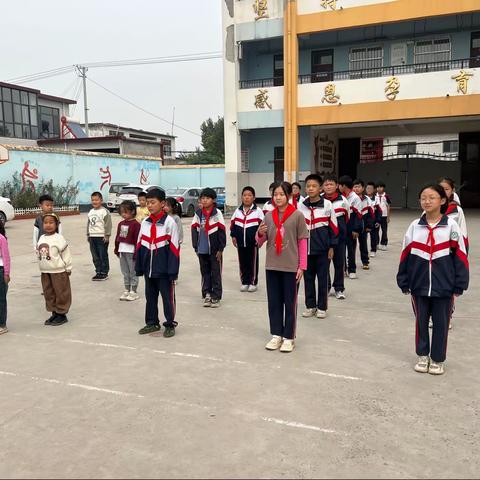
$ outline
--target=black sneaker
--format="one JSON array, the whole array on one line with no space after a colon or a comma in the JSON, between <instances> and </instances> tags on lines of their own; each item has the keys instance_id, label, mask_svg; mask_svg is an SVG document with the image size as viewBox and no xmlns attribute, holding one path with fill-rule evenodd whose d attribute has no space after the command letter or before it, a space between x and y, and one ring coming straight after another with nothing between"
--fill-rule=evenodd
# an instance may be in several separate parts
<instances>
[{"instance_id":1,"label":"black sneaker","mask_svg":"<svg viewBox=\"0 0 480 480\"><path fill-rule=\"evenodd\" d=\"M98 281L101 280L101 274L98 274L98 273L90 280L94 281Z\"/></svg>"},{"instance_id":2,"label":"black sneaker","mask_svg":"<svg viewBox=\"0 0 480 480\"><path fill-rule=\"evenodd\" d=\"M98 282L99 281L104 281L108 279L108 274L99 274Z\"/></svg>"},{"instance_id":3,"label":"black sneaker","mask_svg":"<svg viewBox=\"0 0 480 480\"><path fill-rule=\"evenodd\" d=\"M160 331L161 329L160 325L146 325L137 332L141 335L143 335L148 334Z\"/></svg>"},{"instance_id":4,"label":"black sneaker","mask_svg":"<svg viewBox=\"0 0 480 480\"><path fill-rule=\"evenodd\" d=\"M165 327L165 329L163 335L165 338L169 338L174 336L175 334L175 327Z\"/></svg>"},{"instance_id":5,"label":"black sneaker","mask_svg":"<svg viewBox=\"0 0 480 480\"><path fill-rule=\"evenodd\" d=\"M51 316L44 322L44 325L51 325L51 322L55 319L57 315L56 312L53 312Z\"/></svg>"},{"instance_id":6,"label":"black sneaker","mask_svg":"<svg viewBox=\"0 0 480 480\"><path fill-rule=\"evenodd\" d=\"M68 322L68 319L66 315L64 314L57 314L53 320L51 321L49 325L54 326L59 326L64 324Z\"/></svg>"}]
</instances>

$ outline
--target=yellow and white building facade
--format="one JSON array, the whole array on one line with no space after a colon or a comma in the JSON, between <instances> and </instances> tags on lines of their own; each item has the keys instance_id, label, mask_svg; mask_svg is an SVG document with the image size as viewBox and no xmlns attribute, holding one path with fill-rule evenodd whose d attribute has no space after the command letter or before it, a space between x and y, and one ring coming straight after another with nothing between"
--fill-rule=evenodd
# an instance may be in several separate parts
<instances>
[{"instance_id":1,"label":"yellow and white building facade","mask_svg":"<svg viewBox=\"0 0 480 480\"><path fill-rule=\"evenodd\" d=\"M435 174L453 176L462 187L466 203L480 207L480 189L471 183L473 176L480 178L480 0L221 0L223 12L225 127L227 205L239 204L239 193L244 185L254 185L258 197L267 197L269 184L274 180L302 181L309 172L347 174L367 180L384 180L390 185L399 206L408 205L409 196L413 198L413 186Z\"/></svg>"}]
</instances>

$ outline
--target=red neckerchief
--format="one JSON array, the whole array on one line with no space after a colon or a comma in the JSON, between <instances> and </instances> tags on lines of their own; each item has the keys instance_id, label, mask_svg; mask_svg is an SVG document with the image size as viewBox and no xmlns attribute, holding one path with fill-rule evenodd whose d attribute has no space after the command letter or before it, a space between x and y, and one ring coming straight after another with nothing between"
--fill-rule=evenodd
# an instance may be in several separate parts
<instances>
[{"instance_id":1,"label":"red neckerchief","mask_svg":"<svg viewBox=\"0 0 480 480\"><path fill-rule=\"evenodd\" d=\"M328 200L333 203L333 201L337 200L339 198L340 194L337 192L336 191L333 195L329 196L325 194L324 197Z\"/></svg>"},{"instance_id":2,"label":"red neckerchief","mask_svg":"<svg viewBox=\"0 0 480 480\"><path fill-rule=\"evenodd\" d=\"M292 203L295 209L299 208L298 207L298 201L300 197L300 194L297 194L292 196Z\"/></svg>"},{"instance_id":3,"label":"red neckerchief","mask_svg":"<svg viewBox=\"0 0 480 480\"><path fill-rule=\"evenodd\" d=\"M163 218L165 214L164 212L160 212L158 215L150 214L149 218L150 218L152 223L150 229L150 244L154 243L156 239L156 223Z\"/></svg>"},{"instance_id":4,"label":"red neckerchief","mask_svg":"<svg viewBox=\"0 0 480 480\"><path fill-rule=\"evenodd\" d=\"M286 221L296 210L294 206L288 203L286 209L281 220L280 219L280 214L278 206L272 211L272 217L276 227L276 233L275 242L276 254L280 256L282 249L282 238L281 229Z\"/></svg>"},{"instance_id":5,"label":"red neckerchief","mask_svg":"<svg viewBox=\"0 0 480 480\"><path fill-rule=\"evenodd\" d=\"M448 215L452 213L457 209L457 205L456 203L452 201L448 206L446 211L445 214Z\"/></svg>"},{"instance_id":6,"label":"red neckerchief","mask_svg":"<svg viewBox=\"0 0 480 480\"><path fill-rule=\"evenodd\" d=\"M249 210L245 210L246 208L242 203L242 206L241 211L244 217L244 229L246 226L246 221L249 214L250 214L253 209L253 203L252 206L247 209Z\"/></svg>"},{"instance_id":7,"label":"red neckerchief","mask_svg":"<svg viewBox=\"0 0 480 480\"><path fill-rule=\"evenodd\" d=\"M213 211L213 207L212 207L209 212L204 208L202 208L202 214L205 218L205 230L208 235L208 233L210 228L210 224L209 223L210 217Z\"/></svg>"},{"instance_id":8,"label":"red neckerchief","mask_svg":"<svg viewBox=\"0 0 480 480\"><path fill-rule=\"evenodd\" d=\"M438 223L435 227L431 227L427 222L427 226L429 233L426 244L428 245L426 246L430 245L430 259L429 261L431 265L433 257L435 243L434 230L438 227Z\"/></svg>"}]
</instances>

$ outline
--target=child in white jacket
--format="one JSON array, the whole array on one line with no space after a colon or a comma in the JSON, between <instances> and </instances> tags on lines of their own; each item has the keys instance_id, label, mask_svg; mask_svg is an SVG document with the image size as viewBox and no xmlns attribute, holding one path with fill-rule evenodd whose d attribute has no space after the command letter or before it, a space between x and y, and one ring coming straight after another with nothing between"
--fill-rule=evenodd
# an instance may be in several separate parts
<instances>
[{"instance_id":1,"label":"child in white jacket","mask_svg":"<svg viewBox=\"0 0 480 480\"><path fill-rule=\"evenodd\" d=\"M70 277L72 269L72 263L70 250L68 244L63 236L58 233L59 219L55 213L48 213L43 216L43 226L44 234L38 239L37 249L41 274L41 281L47 310L53 314L46 320L45 325L56 326L62 325L68 321L67 314L71 305L71 294Z\"/></svg>"}]
</instances>

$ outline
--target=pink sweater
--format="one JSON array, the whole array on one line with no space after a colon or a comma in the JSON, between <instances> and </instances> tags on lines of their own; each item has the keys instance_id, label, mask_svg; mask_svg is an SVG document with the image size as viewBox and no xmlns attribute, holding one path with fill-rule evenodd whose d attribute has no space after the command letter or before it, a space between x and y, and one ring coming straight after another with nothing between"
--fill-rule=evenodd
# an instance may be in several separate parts
<instances>
[{"instance_id":1,"label":"pink sweater","mask_svg":"<svg viewBox=\"0 0 480 480\"><path fill-rule=\"evenodd\" d=\"M7 240L4 236L0 234L0 266L3 266L4 270L4 274L5 276L10 275L10 269L11 263L9 249Z\"/></svg>"},{"instance_id":2,"label":"pink sweater","mask_svg":"<svg viewBox=\"0 0 480 480\"><path fill-rule=\"evenodd\" d=\"M307 239L299 239L298 242L298 247L299 261L298 268L303 270L307 270ZM267 240L267 235L260 236L258 231L256 235L256 240L259 247L261 247Z\"/></svg>"}]
</instances>

